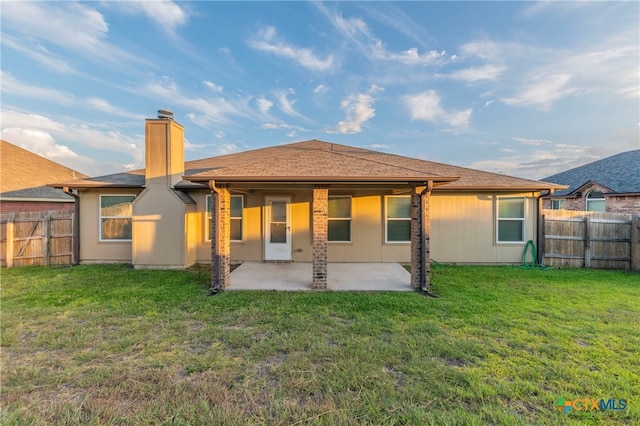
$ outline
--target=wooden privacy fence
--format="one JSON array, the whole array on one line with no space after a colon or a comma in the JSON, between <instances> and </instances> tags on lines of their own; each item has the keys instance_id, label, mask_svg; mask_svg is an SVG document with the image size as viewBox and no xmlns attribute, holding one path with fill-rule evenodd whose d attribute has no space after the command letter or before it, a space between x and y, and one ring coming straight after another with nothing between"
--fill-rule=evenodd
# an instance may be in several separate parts
<instances>
[{"instance_id":1,"label":"wooden privacy fence","mask_svg":"<svg viewBox=\"0 0 640 426\"><path fill-rule=\"evenodd\" d=\"M38 265L66 265L75 263L74 248L74 211L62 210L58 211L14 213L0 214L0 262L3 267Z\"/></svg>"},{"instance_id":2,"label":"wooden privacy fence","mask_svg":"<svg viewBox=\"0 0 640 426\"><path fill-rule=\"evenodd\" d=\"M544 265L563 267L580 267L606 269L627 269L640 270L640 216L627 214L542 209L542 242L543 248L542 257Z\"/></svg>"}]
</instances>

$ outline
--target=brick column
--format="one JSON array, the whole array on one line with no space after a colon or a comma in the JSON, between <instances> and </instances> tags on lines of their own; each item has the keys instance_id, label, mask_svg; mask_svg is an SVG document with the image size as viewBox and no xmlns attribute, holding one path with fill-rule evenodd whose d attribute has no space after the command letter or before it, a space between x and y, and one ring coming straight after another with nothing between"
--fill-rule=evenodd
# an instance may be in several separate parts
<instances>
[{"instance_id":1,"label":"brick column","mask_svg":"<svg viewBox=\"0 0 640 426\"><path fill-rule=\"evenodd\" d=\"M422 266L421 257L422 237L421 239L422 226L421 203L421 198L420 194L424 191L425 187L421 186L422 187L415 187L411 197L411 285L415 290L420 291L421 287Z\"/></svg>"},{"instance_id":2,"label":"brick column","mask_svg":"<svg viewBox=\"0 0 640 426\"><path fill-rule=\"evenodd\" d=\"M431 292L430 283L430 198L431 193L430 187L420 186L414 189L411 198L411 284L414 289L428 294Z\"/></svg>"},{"instance_id":3,"label":"brick column","mask_svg":"<svg viewBox=\"0 0 640 426\"><path fill-rule=\"evenodd\" d=\"M328 229L328 186L324 185L315 185L313 191L312 211L313 216L312 221L313 274L313 289L327 289L327 251Z\"/></svg>"},{"instance_id":4,"label":"brick column","mask_svg":"<svg viewBox=\"0 0 640 426\"><path fill-rule=\"evenodd\" d=\"M212 251L211 280L211 290L214 292L219 292L228 286L230 282L230 194L226 186L222 185L216 188L212 181L209 186L212 188L211 199L211 207L212 217L210 225L211 247Z\"/></svg>"}]
</instances>

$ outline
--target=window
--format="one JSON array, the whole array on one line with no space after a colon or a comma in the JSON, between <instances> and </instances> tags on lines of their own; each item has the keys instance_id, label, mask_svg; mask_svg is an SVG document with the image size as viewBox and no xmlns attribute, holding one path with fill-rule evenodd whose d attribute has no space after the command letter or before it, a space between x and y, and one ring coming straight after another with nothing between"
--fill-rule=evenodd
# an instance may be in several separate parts
<instances>
[{"instance_id":1,"label":"window","mask_svg":"<svg viewBox=\"0 0 640 426\"><path fill-rule=\"evenodd\" d=\"M497 232L497 242L501 243L506 242L524 242L525 232L525 197L504 197L497 200L498 205Z\"/></svg>"},{"instance_id":2,"label":"window","mask_svg":"<svg viewBox=\"0 0 640 426\"><path fill-rule=\"evenodd\" d=\"M328 241L333 242L351 242L351 196L328 196Z\"/></svg>"},{"instance_id":3,"label":"window","mask_svg":"<svg viewBox=\"0 0 640 426\"><path fill-rule=\"evenodd\" d=\"M552 199L551 202L551 209L556 210L565 209L566 207L566 200L564 199Z\"/></svg>"},{"instance_id":4,"label":"window","mask_svg":"<svg viewBox=\"0 0 640 426\"><path fill-rule=\"evenodd\" d=\"M586 199L586 210L588 211L605 212L605 199L603 194L601 191L593 190L587 194Z\"/></svg>"},{"instance_id":5,"label":"window","mask_svg":"<svg viewBox=\"0 0 640 426\"><path fill-rule=\"evenodd\" d=\"M385 217L386 221L385 232L385 238L386 242L411 242L411 196L386 196L386 209Z\"/></svg>"},{"instance_id":6,"label":"window","mask_svg":"<svg viewBox=\"0 0 640 426\"><path fill-rule=\"evenodd\" d=\"M230 241L242 241L243 237L243 209L244 197L241 195L230 195ZM205 240L209 242L211 238L210 233L210 227L212 215L211 212L211 195L207 195L206 200L206 216L207 222L205 225Z\"/></svg>"},{"instance_id":7,"label":"window","mask_svg":"<svg viewBox=\"0 0 640 426\"><path fill-rule=\"evenodd\" d=\"M133 195L100 195L100 241L131 241L132 237L132 202L136 197Z\"/></svg>"}]
</instances>

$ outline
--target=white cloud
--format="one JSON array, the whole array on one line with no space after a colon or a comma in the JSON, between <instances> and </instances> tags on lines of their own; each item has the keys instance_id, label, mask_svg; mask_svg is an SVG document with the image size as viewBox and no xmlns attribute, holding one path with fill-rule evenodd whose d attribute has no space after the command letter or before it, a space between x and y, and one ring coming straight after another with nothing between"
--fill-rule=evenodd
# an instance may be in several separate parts
<instances>
[{"instance_id":1,"label":"white cloud","mask_svg":"<svg viewBox=\"0 0 640 426\"><path fill-rule=\"evenodd\" d=\"M54 159L69 158L77 158L78 154L72 151L68 146L56 144L55 139L48 133L38 130L11 127L3 129L1 133L3 139L9 141L14 144L46 158Z\"/></svg>"},{"instance_id":2,"label":"white cloud","mask_svg":"<svg viewBox=\"0 0 640 426\"><path fill-rule=\"evenodd\" d=\"M313 92L317 94L326 92L328 90L328 86L324 85L325 84L320 84L314 88Z\"/></svg>"},{"instance_id":3,"label":"white cloud","mask_svg":"<svg viewBox=\"0 0 640 426\"><path fill-rule=\"evenodd\" d=\"M290 88L287 90L281 90L274 93L278 101L280 110L289 116L307 121L311 121L309 119L297 111L293 108L297 100L289 99L289 95L292 95L296 93L295 89Z\"/></svg>"},{"instance_id":4,"label":"white cloud","mask_svg":"<svg viewBox=\"0 0 640 426\"><path fill-rule=\"evenodd\" d=\"M215 92L220 93L223 91L223 87L221 86L219 86L214 83L210 81L205 80L204 82L203 80L203 84L210 89Z\"/></svg>"},{"instance_id":5,"label":"white cloud","mask_svg":"<svg viewBox=\"0 0 640 426\"><path fill-rule=\"evenodd\" d=\"M121 108L115 106L111 104L106 100L98 97L89 97L86 101L89 106L97 110L102 111L115 116L124 117L129 119L133 119L141 121L148 117L141 114L135 114Z\"/></svg>"},{"instance_id":6,"label":"white cloud","mask_svg":"<svg viewBox=\"0 0 640 426\"><path fill-rule=\"evenodd\" d=\"M292 130L286 134L287 137L292 138L297 136L297 132L294 128L294 130Z\"/></svg>"},{"instance_id":7,"label":"white cloud","mask_svg":"<svg viewBox=\"0 0 640 426\"><path fill-rule=\"evenodd\" d=\"M486 65L478 67L474 67L458 70L452 73L451 76L454 80L460 80L466 82L472 82L484 80L496 80L504 70L504 67L493 65Z\"/></svg>"},{"instance_id":8,"label":"white cloud","mask_svg":"<svg viewBox=\"0 0 640 426\"><path fill-rule=\"evenodd\" d=\"M554 75L548 75L541 78L535 78L535 80L520 88L514 97L503 98L500 100L509 105L533 106L541 109L548 110L552 103L565 96L576 93L578 90L572 87L567 87L573 76L569 74L556 74Z\"/></svg>"},{"instance_id":9,"label":"white cloud","mask_svg":"<svg viewBox=\"0 0 640 426\"><path fill-rule=\"evenodd\" d=\"M514 137L513 140L525 145L529 145L536 146L553 144L553 142L548 140L542 139L533 139Z\"/></svg>"},{"instance_id":10,"label":"white cloud","mask_svg":"<svg viewBox=\"0 0 640 426\"><path fill-rule=\"evenodd\" d=\"M17 95L21 97L42 100L66 106L73 104L75 100L71 94L54 89L40 86L31 85L17 80L10 73L0 72L1 79L2 83L1 88L2 92Z\"/></svg>"},{"instance_id":11,"label":"white cloud","mask_svg":"<svg viewBox=\"0 0 640 426\"><path fill-rule=\"evenodd\" d=\"M334 58L331 54L322 59L314 54L309 48L299 48L286 43L277 39L275 27L270 26L259 32L256 39L248 41L249 46L257 50L274 54L274 55L290 59L304 67L316 71L326 71L330 69L334 66Z\"/></svg>"},{"instance_id":12,"label":"white cloud","mask_svg":"<svg viewBox=\"0 0 640 426\"><path fill-rule=\"evenodd\" d=\"M188 17L186 11L179 5L172 1L160 0L162 1L149 1L127 2L122 2L127 6L137 8L143 12L147 17L154 21L162 27L168 32L172 33L179 27L187 23Z\"/></svg>"},{"instance_id":13,"label":"white cloud","mask_svg":"<svg viewBox=\"0 0 640 426\"><path fill-rule=\"evenodd\" d=\"M142 165L144 158L144 135L126 135L117 130L113 129L102 123L91 125L85 122L75 123L63 123L41 115L24 113L5 109L2 113L2 129L14 129L10 132L23 135L36 134L41 139L46 140L48 135L54 140L62 140L68 143L73 143L79 146L87 146L101 150L120 152L131 156L137 164ZM71 167L81 171L86 171L85 163ZM92 174L97 170L90 170Z\"/></svg>"},{"instance_id":14,"label":"white cloud","mask_svg":"<svg viewBox=\"0 0 640 426\"><path fill-rule=\"evenodd\" d=\"M258 108L262 114L267 114L273 105L274 105L273 102L263 97L259 97L256 101L258 105Z\"/></svg>"},{"instance_id":15,"label":"white cloud","mask_svg":"<svg viewBox=\"0 0 640 426\"><path fill-rule=\"evenodd\" d=\"M346 112L346 120L339 121L334 131L338 133L347 134L354 134L362 131L362 124L371 119L375 116L375 110L372 105L375 101L373 94L385 90L373 84L370 89L364 93L355 93L350 95L340 103L340 107Z\"/></svg>"},{"instance_id":16,"label":"white cloud","mask_svg":"<svg viewBox=\"0 0 640 426\"><path fill-rule=\"evenodd\" d=\"M79 52L85 57L91 57L96 60L115 62L128 61L141 62L140 57L134 57L119 47L107 41L109 27L103 15L97 10L85 3L73 2L37 2L17 1L17 2L2 2L2 20L3 30L11 30L15 33L20 33L31 39L36 40L44 44L53 44Z\"/></svg>"},{"instance_id":17,"label":"white cloud","mask_svg":"<svg viewBox=\"0 0 640 426\"><path fill-rule=\"evenodd\" d=\"M441 105L440 96L435 90L429 90L413 95L408 95L404 97L404 101L411 114L412 120L418 120L429 121L435 123L444 123L455 128L467 128L472 114L472 109L446 111Z\"/></svg>"},{"instance_id":18,"label":"white cloud","mask_svg":"<svg viewBox=\"0 0 640 426\"><path fill-rule=\"evenodd\" d=\"M19 40L6 33L2 33L0 37L0 42L7 47L17 51L29 58L37 62L47 69L62 74L79 74L78 71L67 62L51 52L45 47L35 40Z\"/></svg>"},{"instance_id":19,"label":"white cloud","mask_svg":"<svg viewBox=\"0 0 640 426\"><path fill-rule=\"evenodd\" d=\"M136 89L134 93L151 98L157 101L161 100L173 105L180 105L190 110L186 115L194 123L203 127L210 127L214 124L230 124L232 121L230 117L241 117L252 118L251 109L247 104L250 98L249 97L232 100L222 97L209 98L199 97L189 97L182 92L176 83L166 76L158 80L154 79Z\"/></svg>"}]
</instances>

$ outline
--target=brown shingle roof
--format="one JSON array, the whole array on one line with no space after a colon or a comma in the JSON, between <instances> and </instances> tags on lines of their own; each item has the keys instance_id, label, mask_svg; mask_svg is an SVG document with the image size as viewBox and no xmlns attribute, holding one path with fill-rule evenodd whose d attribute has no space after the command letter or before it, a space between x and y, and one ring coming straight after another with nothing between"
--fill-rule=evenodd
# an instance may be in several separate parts
<instances>
[{"instance_id":1,"label":"brown shingle roof","mask_svg":"<svg viewBox=\"0 0 640 426\"><path fill-rule=\"evenodd\" d=\"M61 181L78 181L88 176L74 170L0 139L0 192L4 198L50 198L73 199L61 191L45 186L48 184Z\"/></svg>"},{"instance_id":2,"label":"brown shingle roof","mask_svg":"<svg viewBox=\"0 0 640 426\"><path fill-rule=\"evenodd\" d=\"M441 188L454 190L503 189L541 190L562 187L553 184L416 159L338 144L314 140L264 148L221 156L185 162L185 180L177 186L186 188L194 182L206 182L211 179L221 183L244 182L353 182L362 181L385 182L423 182L429 180L445 183ZM72 187L108 187L117 186L140 187L144 186L144 170L129 172L83 180Z\"/></svg>"}]
</instances>

